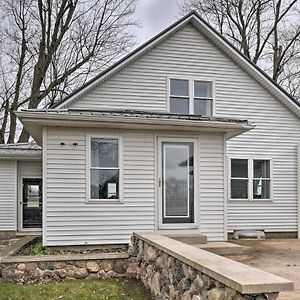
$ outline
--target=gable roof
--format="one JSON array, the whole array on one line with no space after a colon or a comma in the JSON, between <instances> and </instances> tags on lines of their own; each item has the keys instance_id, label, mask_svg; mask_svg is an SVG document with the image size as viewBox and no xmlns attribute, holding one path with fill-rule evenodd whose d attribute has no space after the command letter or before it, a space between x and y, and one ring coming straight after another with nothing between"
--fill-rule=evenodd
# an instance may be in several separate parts
<instances>
[{"instance_id":1,"label":"gable roof","mask_svg":"<svg viewBox=\"0 0 300 300\"><path fill-rule=\"evenodd\" d=\"M185 16L139 47L110 67L90 80L65 98L53 104L50 108L53 109L60 109L64 108L69 104L95 88L105 80L112 76L116 73L157 45L184 26L189 23L190 23L216 45L250 75L256 79L259 83L286 106L295 114L300 118L300 103L286 91L261 69L242 53L232 44L194 11Z\"/></svg>"}]
</instances>

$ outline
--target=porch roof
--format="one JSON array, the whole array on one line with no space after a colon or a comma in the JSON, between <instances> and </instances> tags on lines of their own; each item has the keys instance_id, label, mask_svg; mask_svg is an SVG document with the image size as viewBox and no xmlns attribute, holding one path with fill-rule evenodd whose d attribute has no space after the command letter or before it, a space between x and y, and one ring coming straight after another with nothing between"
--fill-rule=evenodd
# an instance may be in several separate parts
<instances>
[{"instance_id":1,"label":"porch roof","mask_svg":"<svg viewBox=\"0 0 300 300\"><path fill-rule=\"evenodd\" d=\"M190 115L174 114L162 112L153 112L122 110L93 110L73 109L51 110L32 110L28 109L16 113L17 116L31 134L38 144L42 144L42 126L49 126L74 127L110 128L148 130L155 130L186 131L196 132L200 131L223 132L227 134L227 139L254 128L255 126L246 120L222 117L208 117L197 115Z\"/></svg>"},{"instance_id":2,"label":"porch roof","mask_svg":"<svg viewBox=\"0 0 300 300\"><path fill-rule=\"evenodd\" d=\"M22 143L2 144L0 146L0 159L16 159L14 160L23 159L21 160L28 159L41 159L42 157L42 148L39 146L34 142L30 142L28 143Z\"/></svg>"}]
</instances>

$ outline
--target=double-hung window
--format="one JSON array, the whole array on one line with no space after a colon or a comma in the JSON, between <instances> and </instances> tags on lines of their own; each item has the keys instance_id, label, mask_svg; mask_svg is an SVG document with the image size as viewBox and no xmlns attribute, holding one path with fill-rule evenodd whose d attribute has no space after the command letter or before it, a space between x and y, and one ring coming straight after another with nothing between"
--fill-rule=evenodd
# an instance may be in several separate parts
<instances>
[{"instance_id":1,"label":"double-hung window","mask_svg":"<svg viewBox=\"0 0 300 300\"><path fill-rule=\"evenodd\" d=\"M230 199L235 200L270 200L271 198L272 181L271 178L271 159L256 159L251 158L247 159L233 158L230 161Z\"/></svg>"},{"instance_id":2,"label":"double-hung window","mask_svg":"<svg viewBox=\"0 0 300 300\"><path fill-rule=\"evenodd\" d=\"M171 79L170 82L170 112L172 113L185 114L189 114L190 109L189 108L190 103L189 102L189 82L188 80L176 79Z\"/></svg>"},{"instance_id":3,"label":"double-hung window","mask_svg":"<svg viewBox=\"0 0 300 300\"><path fill-rule=\"evenodd\" d=\"M89 198L91 201L100 200L105 200L109 201L114 200L119 200L120 188L120 152L119 148L120 138L108 138L90 138L90 163L89 170L90 174L89 178L90 178L89 182L90 192Z\"/></svg>"},{"instance_id":4,"label":"double-hung window","mask_svg":"<svg viewBox=\"0 0 300 300\"><path fill-rule=\"evenodd\" d=\"M271 175L270 164L270 160L266 160L254 159L253 162L253 199L270 199L271 189Z\"/></svg>"},{"instance_id":5,"label":"double-hung window","mask_svg":"<svg viewBox=\"0 0 300 300\"><path fill-rule=\"evenodd\" d=\"M208 116L212 116L213 101L212 88L212 82L202 81L194 81L194 114L197 115Z\"/></svg>"},{"instance_id":6,"label":"double-hung window","mask_svg":"<svg viewBox=\"0 0 300 300\"><path fill-rule=\"evenodd\" d=\"M169 92L169 105L171 113L182 114L191 114L205 116L213 116L213 85L211 81L204 81L188 79L170 79L169 84L170 85Z\"/></svg>"},{"instance_id":7,"label":"double-hung window","mask_svg":"<svg viewBox=\"0 0 300 300\"><path fill-rule=\"evenodd\" d=\"M249 179L248 164L248 160L246 159L231 159L231 199L248 199L248 189Z\"/></svg>"}]
</instances>

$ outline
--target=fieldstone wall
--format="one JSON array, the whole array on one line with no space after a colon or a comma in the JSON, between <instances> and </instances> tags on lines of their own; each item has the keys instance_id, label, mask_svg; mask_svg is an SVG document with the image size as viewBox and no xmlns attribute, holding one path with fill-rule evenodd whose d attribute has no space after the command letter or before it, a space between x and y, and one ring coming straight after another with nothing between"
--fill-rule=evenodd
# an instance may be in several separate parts
<instances>
[{"instance_id":1,"label":"fieldstone wall","mask_svg":"<svg viewBox=\"0 0 300 300\"><path fill-rule=\"evenodd\" d=\"M175 258L137 238L133 238L131 252L135 254L138 262L137 279L141 280L145 286L149 289L156 299L183 300L267 300L274 300L278 297L278 293L263 294L255 295L243 295L229 287L217 281Z\"/></svg>"},{"instance_id":2,"label":"fieldstone wall","mask_svg":"<svg viewBox=\"0 0 300 300\"><path fill-rule=\"evenodd\" d=\"M155 299L184 300L273 300L277 299L279 293L257 294L242 294L236 290L211 277L197 269L197 263L189 265L183 262L181 257L171 252L161 250L160 245L140 236L134 235L127 254L125 253L121 254L115 253L100 257L95 258L87 255L73 256L65 256L58 259L56 256L39 258L37 257L30 258L26 257L7 257L0 262L0 282L23 283L37 283L53 281L84 279L102 279L123 277L139 279L151 292Z\"/></svg>"},{"instance_id":3,"label":"fieldstone wall","mask_svg":"<svg viewBox=\"0 0 300 300\"><path fill-rule=\"evenodd\" d=\"M110 278L125 277L132 278L137 276L138 265L137 260L135 257L124 259L125 258L117 259L91 260L53 261L32 262L12 263L0 263L0 282L23 283L37 283L53 281L58 281L68 279L95 279L99 278L104 279Z\"/></svg>"}]
</instances>

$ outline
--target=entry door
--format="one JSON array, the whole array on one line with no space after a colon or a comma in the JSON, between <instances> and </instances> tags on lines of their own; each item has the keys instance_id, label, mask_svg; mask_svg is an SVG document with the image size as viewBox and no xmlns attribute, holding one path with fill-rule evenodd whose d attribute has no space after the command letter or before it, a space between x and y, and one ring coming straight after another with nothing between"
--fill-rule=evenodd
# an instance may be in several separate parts
<instances>
[{"instance_id":1,"label":"entry door","mask_svg":"<svg viewBox=\"0 0 300 300\"><path fill-rule=\"evenodd\" d=\"M179 142L162 140L160 146L161 155L160 172L160 177L159 181L161 197L161 211L160 209L161 217L161 224L191 224L195 222L194 217L195 205L194 201L195 195L194 152L195 144L194 142Z\"/></svg>"},{"instance_id":2,"label":"entry door","mask_svg":"<svg viewBox=\"0 0 300 300\"><path fill-rule=\"evenodd\" d=\"M33 179L31 178L23 178L22 209L22 225L23 229L33 229L42 227L42 179L38 178Z\"/></svg>"}]
</instances>

